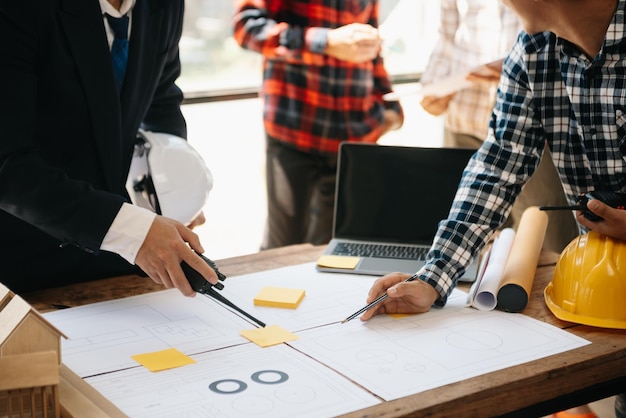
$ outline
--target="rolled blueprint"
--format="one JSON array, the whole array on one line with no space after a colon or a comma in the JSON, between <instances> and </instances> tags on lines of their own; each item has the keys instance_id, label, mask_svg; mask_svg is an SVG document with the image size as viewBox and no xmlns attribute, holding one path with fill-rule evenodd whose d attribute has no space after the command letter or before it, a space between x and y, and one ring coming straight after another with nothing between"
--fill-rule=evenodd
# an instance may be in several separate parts
<instances>
[{"instance_id":1,"label":"rolled blueprint","mask_svg":"<svg viewBox=\"0 0 626 418\"><path fill-rule=\"evenodd\" d=\"M535 206L531 206L525 210L520 221L510 253L508 257L497 296L498 305L504 310L510 312L520 312L526 307L534 279L548 223L548 216L545 211L541 211Z\"/></svg>"},{"instance_id":2,"label":"rolled blueprint","mask_svg":"<svg viewBox=\"0 0 626 418\"><path fill-rule=\"evenodd\" d=\"M515 236L515 231L511 228L506 228L501 231L494 241L486 262L487 263L482 274L473 285L469 293L470 299L469 304L474 307L480 310L492 310L496 308L497 304L497 294L503 275L508 258L511 251Z\"/></svg>"}]
</instances>

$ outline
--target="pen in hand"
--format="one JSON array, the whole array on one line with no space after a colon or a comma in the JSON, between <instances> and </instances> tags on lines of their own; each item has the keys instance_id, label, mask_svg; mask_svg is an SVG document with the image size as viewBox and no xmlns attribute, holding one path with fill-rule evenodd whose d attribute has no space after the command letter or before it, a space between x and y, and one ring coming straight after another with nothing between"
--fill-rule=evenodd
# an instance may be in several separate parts
<instances>
[{"instance_id":1,"label":"pen in hand","mask_svg":"<svg viewBox=\"0 0 626 418\"><path fill-rule=\"evenodd\" d=\"M347 322L357 317L368 310L376 306L385 300L389 295L385 292L373 301L364 307L360 309L345 319L341 322L342 324ZM417 272L411 276L407 278L404 282L410 282L418 278Z\"/></svg>"}]
</instances>

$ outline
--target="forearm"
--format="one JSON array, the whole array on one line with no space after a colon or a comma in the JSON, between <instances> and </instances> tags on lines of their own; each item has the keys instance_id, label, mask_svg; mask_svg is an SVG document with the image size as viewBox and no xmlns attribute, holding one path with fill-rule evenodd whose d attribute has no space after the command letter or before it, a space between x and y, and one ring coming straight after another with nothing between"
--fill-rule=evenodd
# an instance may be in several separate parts
<instances>
[{"instance_id":1,"label":"forearm","mask_svg":"<svg viewBox=\"0 0 626 418\"><path fill-rule=\"evenodd\" d=\"M244 1L238 2L233 23L234 27L234 38L242 48L260 53L267 59L282 59L290 62L314 65L324 65L324 53L327 43L327 34L328 28L312 27L301 27L284 22L280 22L270 11L266 1Z\"/></svg>"}]
</instances>

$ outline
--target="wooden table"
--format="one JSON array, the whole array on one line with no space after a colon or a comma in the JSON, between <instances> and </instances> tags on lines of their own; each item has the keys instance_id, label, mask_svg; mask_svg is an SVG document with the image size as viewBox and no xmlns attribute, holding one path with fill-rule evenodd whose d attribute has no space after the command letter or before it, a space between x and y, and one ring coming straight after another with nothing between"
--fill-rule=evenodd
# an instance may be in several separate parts
<instances>
[{"instance_id":1,"label":"wooden table","mask_svg":"<svg viewBox=\"0 0 626 418\"><path fill-rule=\"evenodd\" d=\"M597 400L626 390L626 331L597 328L564 322L554 317L544 303L543 290L550 280L558 255L554 253L542 253L528 305L522 313L564 329L592 342L584 347L517 366L476 377L381 404L345 415L345 417L486 417L490 416L531 417L544 415L573 406ZM58 306L75 306L162 290L161 286L154 284L151 280L134 276L124 276L21 295L33 306L44 313ZM234 276L314 261L324 249L309 245L298 245L217 261L217 265L226 276ZM469 286L460 286L464 291Z\"/></svg>"}]
</instances>

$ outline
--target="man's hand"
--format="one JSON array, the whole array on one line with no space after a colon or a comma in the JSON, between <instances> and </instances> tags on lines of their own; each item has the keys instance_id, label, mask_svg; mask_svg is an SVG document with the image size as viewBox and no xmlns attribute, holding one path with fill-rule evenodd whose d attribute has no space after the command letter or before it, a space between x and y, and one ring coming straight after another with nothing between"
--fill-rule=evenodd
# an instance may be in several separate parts
<instances>
[{"instance_id":1,"label":"man's hand","mask_svg":"<svg viewBox=\"0 0 626 418\"><path fill-rule=\"evenodd\" d=\"M189 284L181 268L181 262L184 261L211 283L215 284L218 280L216 273L193 250L199 253L204 251L200 243L199 237L183 224L174 220L157 215L137 255L135 262L154 282L161 284L168 288L177 287L184 296L194 296L195 293Z\"/></svg>"},{"instance_id":2,"label":"man's hand","mask_svg":"<svg viewBox=\"0 0 626 418\"><path fill-rule=\"evenodd\" d=\"M434 116L439 116L446 112L448 108L450 102L454 96L454 93L447 96L437 97L439 96L427 96L423 97L420 103L424 110L430 114Z\"/></svg>"},{"instance_id":3,"label":"man's hand","mask_svg":"<svg viewBox=\"0 0 626 418\"><path fill-rule=\"evenodd\" d=\"M403 123L403 118L399 113L394 110L390 109L385 109L383 114L382 135L390 131L399 129Z\"/></svg>"},{"instance_id":4,"label":"man's hand","mask_svg":"<svg viewBox=\"0 0 626 418\"><path fill-rule=\"evenodd\" d=\"M469 72L466 78L469 81L473 82L477 82L498 83L500 79L504 59L500 59L483 65Z\"/></svg>"},{"instance_id":5,"label":"man's hand","mask_svg":"<svg viewBox=\"0 0 626 418\"><path fill-rule=\"evenodd\" d=\"M397 272L388 274L376 281L368 293L367 303L370 303L386 291L388 296L384 301L375 307L365 312L360 319L366 321L379 314L385 313L389 314L398 313L420 313L427 312L439 296L438 292L430 285L421 280L416 280L409 282L404 282L411 275Z\"/></svg>"},{"instance_id":6,"label":"man's hand","mask_svg":"<svg viewBox=\"0 0 626 418\"><path fill-rule=\"evenodd\" d=\"M582 225L589 229L610 237L624 241L626 241L626 210L617 209L605 204L597 199L592 199L587 202L587 208L593 213L603 218L601 221L591 221L585 218L582 211L577 211L576 214L577 221Z\"/></svg>"},{"instance_id":7,"label":"man's hand","mask_svg":"<svg viewBox=\"0 0 626 418\"><path fill-rule=\"evenodd\" d=\"M377 29L368 24L352 23L338 28L329 30L327 38L327 44L325 52L328 55L341 60L356 63L365 62L376 58L380 51L382 42Z\"/></svg>"}]
</instances>

